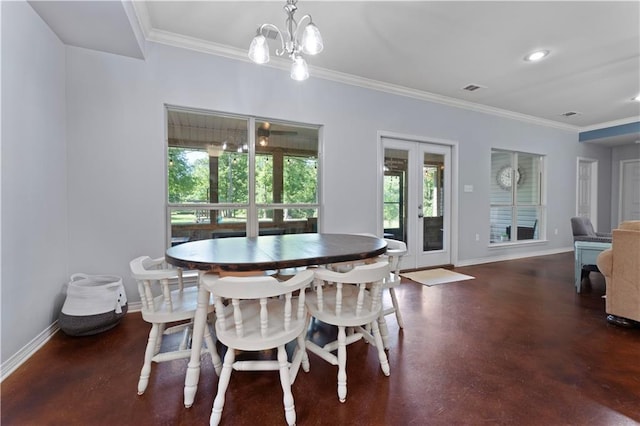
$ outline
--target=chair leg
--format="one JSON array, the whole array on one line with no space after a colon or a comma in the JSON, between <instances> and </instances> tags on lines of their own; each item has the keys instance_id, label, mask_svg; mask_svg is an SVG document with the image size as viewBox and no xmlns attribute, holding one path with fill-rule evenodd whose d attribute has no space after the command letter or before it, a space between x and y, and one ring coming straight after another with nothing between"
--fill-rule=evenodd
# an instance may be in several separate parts
<instances>
[{"instance_id":1,"label":"chair leg","mask_svg":"<svg viewBox=\"0 0 640 426\"><path fill-rule=\"evenodd\" d=\"M346 357L346 335L344 326L338 326L338 347L337 351L338 359L338 374L337 378L338 382L338 387L337 391L340 402L344 403L346 401L347 391Z\"/></svg>"},{"instance_id":2,"label":"chair leg","mask_svg":"<svg viewBox=\"0 0 640 426\"><path fill-rule=\"evenodd\" d=\"M296 419L296 415L293 396L291 390L291 385L289 371L289 367L286 350L283 344L278 347L278 352L277 356L279 365L280 379L281 385L283 392L283 402L285 413L286 422L291 426L295 425Z\"/></svg>"},{"instance_id":3,"label":"chair leg","mask_svg":"<svg viewBox=\"0 0 640 426\"><path fill-rule=\"evenodd\" d=\"M297 346L294 352L292 360L290 367L290 375L291 385L295 382L300 365L302 365L302 367L305 372L309 372L310 368L309 360L306 348L306 334L304 330L297 338Z\"/></svg>"},{"instance_id":4,"label":"chair leg","mask_svg":"<svg viewBox=\"0 0 640 426\"><path fill-rule=\"evenodd\" d=\"M189 346L191 338L191 327L185 327L183 331L181 342L179 346L179 350L184 350L188 348Z\"/></svg>"},{"instance_id":5,"label":"chair leg","mask_svg":"<svg viewBox=\"0 0 640 426\"><path fill-rule=\"evenodd\" d=\"M389 336L388 329L384 313L382 311L380 315L378 318L378 323L383 344L385 350L386 349L390 349L389 340ZM366 327L370 332L371 327L372 326L368 325Z\"/></svg>"},{"instance_id":6,"label":"chair leg","mask_svg":"<svg viewBox=\"0 0 640 426\"><path fill-rule=\"evenodd\" d=\"M384 351L384 348L377 321L373 321L371 324L373 331L373 336L375 341L381 368L386 377L390 375L390 369L387 357Z\"/></svg>"},{"instance_id":7,"label":"chair leg","mask_svg":"<svg viewBox=\"0 0 640 426\"><path fill-rule=\"evenodd\" d=\"M220 422L225 401L225 395L230 379L235 359L235 350L228 347L224 359L223 367L219 378L217 394L214 400L210 421L210 426L216 426Z\"/></svg>"},{"instance_id":8,"label":"chair leg","mask_svg":"<svg viewBox=\"0 0 640 426\"><path fill-rule=\"evenodd\" d=\"M308 373L310 370L310 364L309 359L306 348L306 340L304 334L303 334L298 337L298 342L299 348L302 352L302 362L301 360L302 367L304 372Z\"/></svg>"},{"instance_id":9,"label":"chair leg","mask_svg":"<svg viewBox=\"0 0 640 426\"><path fill-rule=\"evenodd\" d=\"M219 377L221 372L222 366L221 360L216 347L215 341L214 341L210 332L208 323L206 323L204 331L204 338L206 345L211 357L215 372Z\"/></svg>"},{"instance_id":10,"label":"chair leg","mask_svg":"<svg viewBox=\"0 0 640 426\"><path fill-rule=\"evenodd\" d=\"M404 328L404 326L402 316L400 311L398 302L396 294L394 288L389 288L389 291L394 309L397 321L399 328Z\"/></svg>"},{"instance_id":11,"label":"chair leg","mask_svg":"<svg viewBox=\"0 0 640 426\"><path fill-rule=\"evenodd\" d=\"M157 352L158 344L157 342L161 340L159 336L160 329L160 325L156 323L153 323L149 334L148 341L145 351L143 366L141 370L138 386L138 395L142 395L146 390L149 380L151 369L152 359Z\"/></svg>"},{"instance_id":12,"label":"chair leg","mask_svg":"<svg viewBox=\"0 0 640 426\"><path fill-rule=\"evenodd\" d=\"M166 327L166 324L162 323L158 325L157 339L155 341L155 354L159 353L160 351L163 338Z\"/></svg>"}]
</instances>

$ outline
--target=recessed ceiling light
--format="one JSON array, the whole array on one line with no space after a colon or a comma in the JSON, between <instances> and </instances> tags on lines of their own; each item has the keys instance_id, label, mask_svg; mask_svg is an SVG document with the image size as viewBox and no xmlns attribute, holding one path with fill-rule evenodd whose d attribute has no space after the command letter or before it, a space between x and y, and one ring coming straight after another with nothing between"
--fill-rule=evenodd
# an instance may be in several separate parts
<instances>
[{"instance_id":1,"label":"recessed ceiling light","mask_svg":"<svg viewBox=\"0 0 640 426\"><path fill-rule=\"evenodd\" d=\"M636 95L636 96L631 99L635 101L640 101L640 94Z\"/></svg>"},{"instance_id":2,"label":"recessed ceiling light","mask_svg":"<svg viewBox=\"0 0 640 426\"><path fill-rule=\"evenodd\" d=\"M524 59L526 61L533 62L541 60L549 54L549 50L539 50L531 53L525 56Z\"/></svg>"}]
</instances>

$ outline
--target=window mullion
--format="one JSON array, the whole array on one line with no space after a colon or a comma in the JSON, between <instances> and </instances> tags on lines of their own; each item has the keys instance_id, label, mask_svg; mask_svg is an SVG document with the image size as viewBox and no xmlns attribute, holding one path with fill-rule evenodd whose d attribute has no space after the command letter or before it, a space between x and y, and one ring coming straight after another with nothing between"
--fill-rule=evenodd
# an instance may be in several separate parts
<instances>
[{"instance_id":1,"label":"window mullion","mask_svg":"<svg viewBox=\"0 0 640 426\"><path fill-rule=\"evenodd\" d=\"M516 172L518 169L518 154L513 152L511 161L512 163L511 174L511 178L512 186L511 184L512 198L512 223L511 227L512 231L510 237L510 241L518 241L517 231L518 227L518 217L517 186L517 177Z\"/></svg>"},{"instance_id":2,"label":"window mullion","mask_svg":"<svg viewBox=\"0 0 640 426\"><path fill-rule=\"evenodd\" d=\"M247 214L247 227L246 231L248 236L257 236L259 231L258 218L258 214L256 204L256 191L255 187L256 181L256 151L255 149L256 133L254 129L256 129L256 121L254 117L250 117L247 124L248 146L248 172L249 186L248 190L249 194L249 204Z\"/></svg>"}]
</instances>

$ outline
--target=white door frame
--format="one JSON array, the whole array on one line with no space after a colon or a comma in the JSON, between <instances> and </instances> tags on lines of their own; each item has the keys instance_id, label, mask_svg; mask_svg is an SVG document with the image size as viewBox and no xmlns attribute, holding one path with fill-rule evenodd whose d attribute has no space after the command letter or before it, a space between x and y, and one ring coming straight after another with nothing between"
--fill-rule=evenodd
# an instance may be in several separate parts
<instances>
[{"instance_id":1,"label":"white door frame","mask_svg":"<svg viewBox=\"0 0 640 426\"><path fill-rule=\"evenodd\" d=\"M577 157L576 170L576 216L581 216L581 213L579 209L580 199L580 164L591 164L590 183L590 195L589 218L593 225L595 230L597 230L598 218L598 160L593 158Z\"/></svg>"},{"instance_id":2,"label":"white door frame","mask_svg":"<svg viewBox=\"0 0 640 426\"><path fill-rule=\"evenodd\" d=\"M386 131L378 131L377 135L378 153L378 177L376 183L376 201L377 207L376 212L377 234L383 236L383 200L382 196L384 175L384 153L383 138L396 139L408 142L413 142L426 143L436 145L443 145L449 147L451 151L450 166L450 178L451 184L449 196L450 198L449 219L449 252L451 264L456 265L458 260L458 219L459 215L458 208L459 204L458 199L459 196L458 191L458 142L456 141L412 135ZM403 267L408 269L410 265L401 265Z\"/></svg>"}]
</instances>

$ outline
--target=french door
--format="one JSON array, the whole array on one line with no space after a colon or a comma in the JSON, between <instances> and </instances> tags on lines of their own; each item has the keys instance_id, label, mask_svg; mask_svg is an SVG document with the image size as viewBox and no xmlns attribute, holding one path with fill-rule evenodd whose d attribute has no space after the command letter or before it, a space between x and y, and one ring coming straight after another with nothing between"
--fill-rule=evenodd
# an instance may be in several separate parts
<instances>
[{"instance_id":1,"label":"french door","mask_svg":"<svg viewBox=\"0 0 640 426\"><path fill-rule=\"evenodd\" d=\"M385 237L403 241L407 244L408 252L402 259L402 269L415 269L451 263L451 146L385 136L381 138L383 154L382 201L382 229Z\"/></svg>"}]
</instances>

